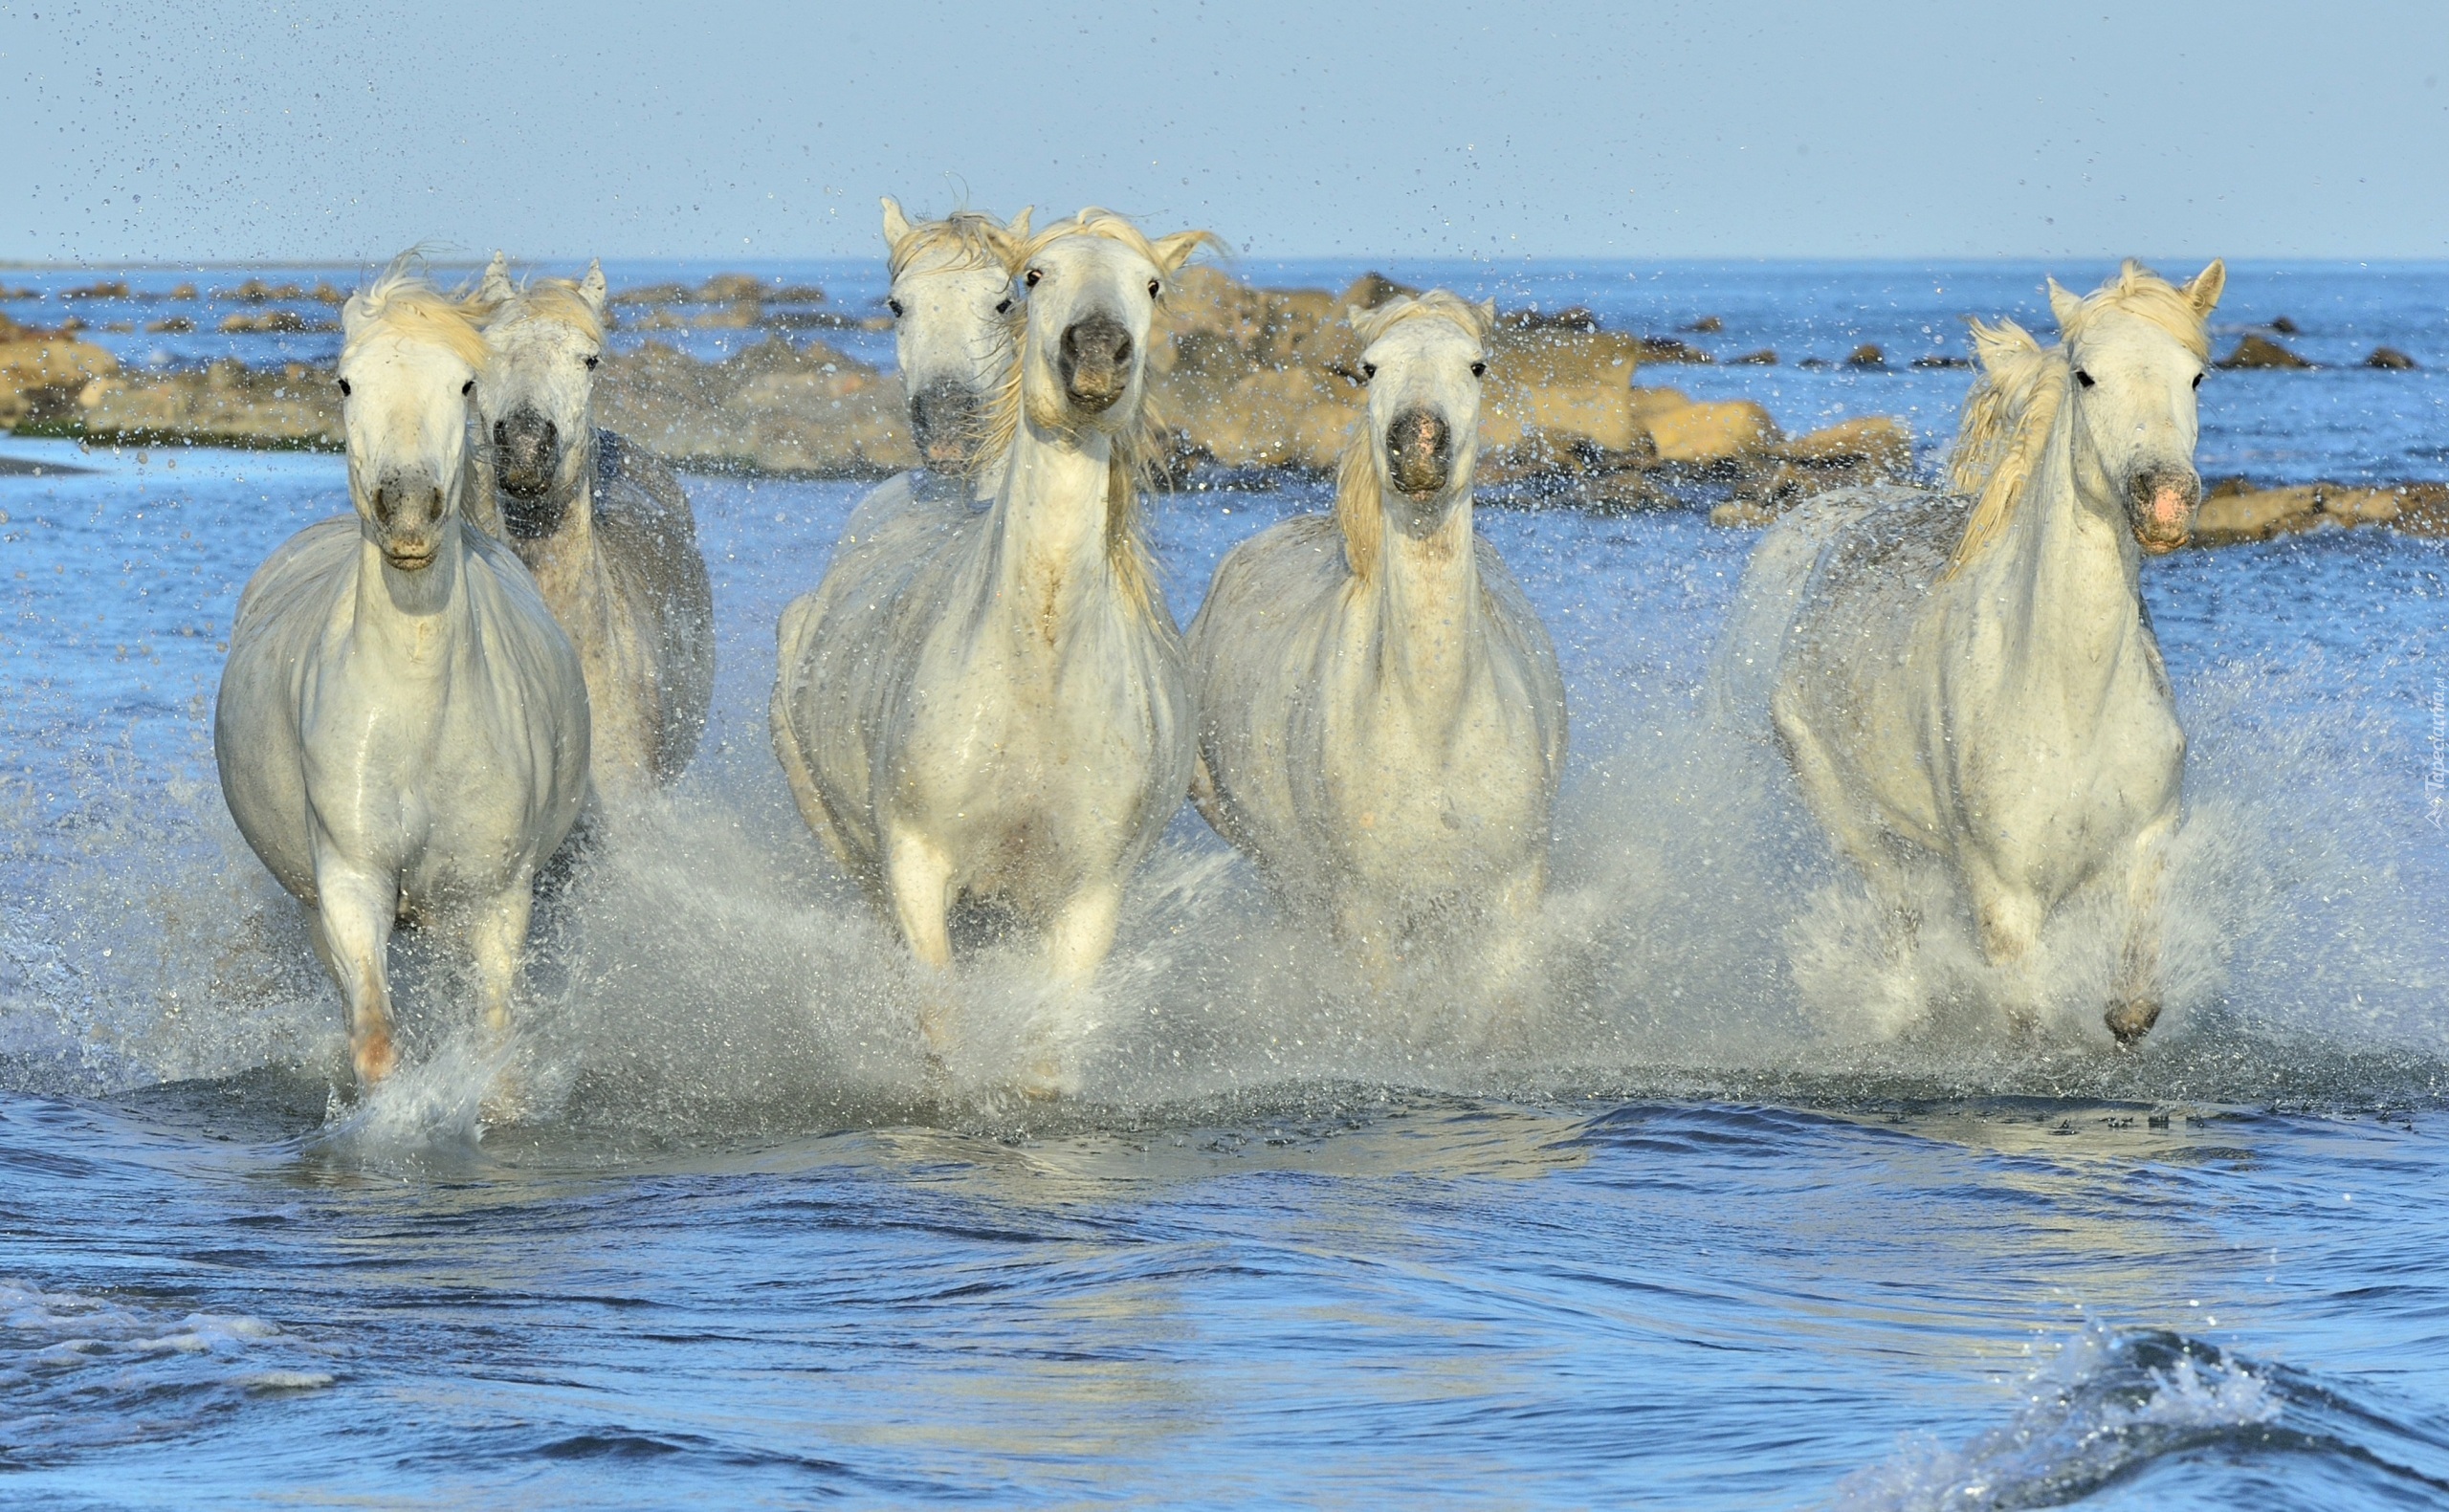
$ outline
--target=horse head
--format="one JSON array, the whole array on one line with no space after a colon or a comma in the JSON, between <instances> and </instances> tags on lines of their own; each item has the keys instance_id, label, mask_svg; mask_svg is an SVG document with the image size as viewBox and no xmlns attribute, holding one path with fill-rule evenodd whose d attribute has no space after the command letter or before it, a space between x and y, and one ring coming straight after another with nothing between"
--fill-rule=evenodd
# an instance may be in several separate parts
<instances>
[{"instance_id":1,"label":"horse head","mask_svg":"<svg viewBox=\"0 0 2449 1512\"><path fill-rule=\"evenodd\" d=\"M894 199L881 200L891 287L887 303L894 320L896 353L916 447L927 467L955 471L966 466L982 433L983 412L1009 374L1015 351L1016 308L1009 267L1027 239L1031 211L1026 207L1006 224L975 212L958 211L942 220L912 224Z\"/></svg>"},{"instance_id":2,"label":"horse head","mask_svg":"<svg viewBox=\"0 0 2449 1512\"><path fill-rule=\"evenodd\" d=\"M344 340L338 369L351 502L388 566L406 573L418 573L437 559L447 523L464 505L470 402L487 362L473 302L451 298L398 263L350 298L342 315Z\"/></svg>"},{"instance_id":3,"label":"horse head","mask_svg":"<svg viewBox=\"0 0 2449 1512\"><path fill-rule=\"evenodd\" d=\"M1362 430L1385 512L1414 539L1435 534L1458 502L1470 497L1486 362L1486 340L1494 314L1492 301L1475 306L1441 289L1416 298L1399 297L1371 311L1350 310L1347 317L1365 343L1361 370L1369 390Z\"/></svg>"},{"instance_id":4,"label":"horse head","mask_svg":"<svg viewBox=\"0 0 2449 1512\"><path fill-rule=\"evenodd\" d=\"M483 333L489 360L475 393L482 433L489 446L506 530L528 540L553 536L561 527L593 463L592 384L604 351L607 284L599 264L592 264L582 280L538 279L519 289L512 285L502 254L496 253L478 294L495 311Z\"/></svg>"},{"instance_id":5,"label":"horse head","mask_svg":"<svg viewBox=\"0 0 2449 1512\"><path fill-rule=\"evenodd\" d=\"M2209 354L2205 320L2224 290L2224 264L2216 260L2180 289L2130 261L2094 295L2079 298L2051 280L2048 296L2060 324L2068 377L2064 401L2073 406L2071 432L2077 484L2085 498L2116 502L2143 551L2158 555L2183 545L2189 537L2202 489L2194 462L2198 422L2196 399Z\"/></svg>"},{"instance_id":6,"label":"horse head","mask_svg":"<svg viewBox=\"0 0 2449 1512\"><path fill-rule=\"evenodd\" d=\"M1136 424L1140 415L1149 332L1165 282L1212 234L1186 230L1152 241L1123 217L1092 208L1041 232L1024 247L1012 269L1029 292L1020 370L1023 409L1031 424L1066 433L1121 433Z\"/></svg>"}]
</instances>

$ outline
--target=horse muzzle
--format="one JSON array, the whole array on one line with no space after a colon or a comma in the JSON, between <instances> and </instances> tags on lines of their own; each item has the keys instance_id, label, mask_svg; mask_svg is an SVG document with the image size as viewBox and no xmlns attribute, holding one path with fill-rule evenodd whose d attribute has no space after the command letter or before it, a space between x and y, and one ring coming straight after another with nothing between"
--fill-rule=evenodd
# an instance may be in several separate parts
<instances>
[{"instance_id":1,"label":"horse muzzle","mask_svg":"<svg viewBox=\"0 0 2449 1512\"><path fill-rule=\"evenodd\" d=\"M2134 473L2128 484L2128 505L2130 526L2140 546L2147 554L2163 555L2188 543L2200 499L2200 478L2191 468L2151 467Z\"/></svg>"},{"instance_id":2,"label":"horse muzzle","mask_svg":"<svg viewBox=\"0 0 2449 1512\"><path fill-rule=\"evenodd\" d=\"M441 485L430 477L396 474L384 477L372 491L371 509L378 548L388 565L403 572L419 572L431 565L438 554L447 503Z\"/></svg>"},{"instance_id":3,"label":"horse muzzle","mask_svg":"<svg viewBox=\"0 0 2449 1512\"><path fill-rule=\"evenodd\" d=\"M1398 491L1414 497L1432 494L1445 489L1451 480L1453 460L1450 427L1443 417L1425 408L1415 406L1401 411L1386 428L1385 445L1391 479Z\"/></svg>"},{"instance_id":4,"label":"horse muzzle","mask_svg":"<svg viewBox=\"0 0 2449 1512\"><path fill-rule=\"evenodd\" d=\"M1096 314L1074 322L1064 330L1060 339L1056 365L1070 402L1077 409L1093 415L1113 406L1129 389L1133 376L1134 338L1122 322L1110 315Z\"/></svg>"},{"instance_id":5,"label":"horse muzzle","mask_svg":"<svg viewBox=\"0 0 2449 1512\"><path fill-rule=\"evenodd\" d=\"M966 461L977 433L982 405L973 389L951 379L938 379L924 385L909 398L909 408L915 441L923 462L930 468L957 468Z\"/></svg>"},{"instance_id":6,"label":"horse muzzle","mask_svg":"<svg viewBox=\"0 0 2449 1512\"><path fill-rule=\"evenodd\" d=\"M491 427L496 487L514 498L537 498L550 492L562 462L562 449L557 425L528 405L521 405Z\"/></svg>"}]
</instances>

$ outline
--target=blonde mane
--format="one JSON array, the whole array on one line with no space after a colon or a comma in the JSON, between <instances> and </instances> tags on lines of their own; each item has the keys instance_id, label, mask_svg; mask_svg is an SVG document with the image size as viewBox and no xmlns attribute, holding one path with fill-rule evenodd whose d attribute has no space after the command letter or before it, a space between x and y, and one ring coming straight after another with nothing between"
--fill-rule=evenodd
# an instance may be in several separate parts
<instances>
[{"instance_id":1,"label":"blonde mane","mask_svg":"<svg viewBox=\"0 0 2449 1512\"><path fill-rule=\"evenodd\" d=\"M1365 582L1372 577L1383 550L1383 484L1379 472L1369 416L1365 405L1337 460L1334 515L1345 539L1347 563L1354 576ZM1348 309L1347 318L1366 347L1401 323L1418 318L1445 318L1484 343L1493 324L1493 303L1474 304L1442 289L1417 296L1400 296L1371 310Z\"/></svg>"},{"instance_id":2,"label":"blonde mane","mask_svg":"<svg viewBox=\"0 0 2449 1512\"><path fill-rule=\"evenodd\" d=\"M2112 311L2142 318L2168 334L2199 361L2209 357L2206 318L2185 293L2134 259L2126 259L2116 276L2081 300L2062 320L2060 343L2044 348L2016 322L1973 323L1974 340L1985 371L1967 398L1949 469L1950 488L1975 500L1945 573L1951 578L2000 539L2031 484L2073 380L2066 345L2092 321Z\"/></svg>"},{"instance_id":3,"label":"blonde mane","mask_svg":"<svg viewBox=\"0 0 2449 1512\"><path fill-rule=\"evenodd\" d=\"M888 280L897 279L915 262L929 252L946 253L948 269L1011 267L1020 242L1005 225L985 214L973 211L955 211L941 220L915 223L908 233L888 249Z\"/></svg>"},{"instance_id":4,"label":"blonde mane","mask_svg":"<svg viewBox=\"0 0 2449 1512\"><path fill-rule=\"evenodd\" d=\"M534 279L518 290L514 318L540 318L576 329L592 340L600 343L606 335L603 320L594 306L585 298L577 280L555 277ZM508 308L513 301L504 301L497 309Z\"/></svg>"},{"instance_id":5,"label":"blonde mane","mask_svg":"<svg viewBox=\"0 0 2449 1512\"><path fill-rule=\"evenodd\" d=\"M486 366L487 352L480 322L496 309L493 303L474 295L452 296L436 289L403 256L350 298L343 311L344 358L367 341L384 336L440 345L479 372Z\"/></svg>"},{"instance_id":6,"label":"blonde mane","mask_svg":"<svg viewBox=\"0 0 2449 1512\"><path fill-rule=\"evenodd\" d=\"M1141 530L1141 497L1154 482L1154 460L1167 433L1143 372L1140 405L1134 422L1114 435L1107 477L1106 558L1125 603L1143 618L1154 610L1158 572ZM1222 241L1206 230L1184 231L1165 238L1162 248L1124 217L1092 206L1068 220L1055 221L1022 243L1009 246L1005 269L1017 277L1029 262L1057 241L1075 235L1097 235L1122 243L1168 274L1202 245L1223 247ZM982 442L971 458L974 478L1006 456L1019 432L1025 407L1026 351L1012 366L990 407ZM1023 306L1021 345L1026 347L1026 305Z\"/></svg>"}]
</instances>

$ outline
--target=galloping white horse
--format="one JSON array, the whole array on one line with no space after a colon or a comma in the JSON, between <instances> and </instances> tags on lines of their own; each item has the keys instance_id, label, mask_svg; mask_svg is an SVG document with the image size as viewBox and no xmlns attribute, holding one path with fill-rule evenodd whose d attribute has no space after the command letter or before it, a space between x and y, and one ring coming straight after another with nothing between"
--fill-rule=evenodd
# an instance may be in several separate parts
<instances>
[{"instance_id":1,"label":"galloping white horse","mask_svg":"<svg viewBox=\"0 0 2449 1512\"><path fill-rule=\"evenodd\" d=\"M1221 564L1188 639L1202 760L1193 797L1216 829L1252 857L1293 907L1330 909L1340 936L1377 957L1431 917L1458 923L1489 911L1517 923L1534 908L1545 883L1553 808L1566 751L1566 693L1550 636L1492 545L1473 533L1472 489L1486 337L1493 311L1440 291L1351 316L1364 341L1369 405L1341 458L1334 515L1298 515L1238 546Z\"/></svg>"},{"instance_id":2,"label":"galloping white horse","mask_svg":"<svg viewBox=\"0 0 2449 1512\"><path fill-rule=\"evenodd\" d=\"M2185 742L2155 637L2138 594L2139 557L2184 544L2200 493L2193 460L2209 316L2225 284L2218 261L2180 290L2131 262L2088 298L2048 286L2063 343L2045 352L2017 326L1975 327L1987 376L1968 404L1956 482L1980 490L1975 501L1905 489L1829 493L1785 516L1755 550L1719 662L1722 688L1740 705L1765 693L1771 720L1810 808L1906 930L1912 928L1906 869L1918 852L1945 863L1970 904L1986 957L1997 967L2024 964L2047 917L2077 887L2103 876L2123 886L2135 912L2119 982L2104 1020L2120 1044L2139 1040L2159 1015L2159 895L2165 844L2178 823ZM2010 975L2010 1015L2030 1018L2029 972Z\"/></svg>"},{"instance_id":3,"label":"galloping white horse","mask_svg":"<svg viewBox=\"0 0 2449 1512\"><path fill-rule=\"evenodd\" d=\"M484 329L489 360L478 379L476 398L499 527L581 653L592 714L591 774L598 794L615 801L677 778L693 756L707 719L713 690L715 647L710 582L685 491L660 459L593 424L593 381L603 349L606 282L598 265L581 280L539 279L518 290L498 252L484 275L479 296L496 311Z\"/></svg>"},{"instance_id":4,"label":"galloping white horse","mask_svg":"<svg viewBox=\"0 0 2449 1512\"><path fill-rule=\"evenodd\" d=\"M1012 267L1031 291L1018 362L995 405L989 449L1004 468L990 509L940 512L930 529L844 544L821 584L783 615L772 724L777 753L808 822L875 893L918 958L938 969L950 963L948 912L963 895L1006 905L1042 931L1047 967L1060 982L1085 983L1112 947L1124 882L1180 806L1194 756L1178 632L1158 592L1137 520L1148 331L1164 281L1208 236L1192 230L1152 242L1124 218L1090 208L1022 245ZM932 1016L923 1028L940 1048L947 1029Z\"/></svg>"},{"instance_id":5,"label":"galloping white horse","mask_svg":"<svg viewBox=\"0 0 2449 1512\"><path fill-rule=\"evenodd\" d=\"M386 948L396 920L415 917L465 931L492 1028L504 1032L526 941L535 872L569 831L586 793L589 723L578 655L509 548L462 523L474 486L467 439L472 394L487 355L473 312L395 266L348 301L339 372L353 515L322 521L297 534L259 567L241 598L217 702L214 747L225 797L241 832L276 879L313 911L315 948L346 999L353 1063L361 1084L381 1080L394 1065Z\"/></svg>"}]
</instances>

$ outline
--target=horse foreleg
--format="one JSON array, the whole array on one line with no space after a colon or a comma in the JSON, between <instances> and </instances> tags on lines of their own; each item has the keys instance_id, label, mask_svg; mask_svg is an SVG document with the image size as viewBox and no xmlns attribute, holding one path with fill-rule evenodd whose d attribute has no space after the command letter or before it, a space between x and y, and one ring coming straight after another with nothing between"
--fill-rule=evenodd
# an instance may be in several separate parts
<instances>
[{"instance_id":1,"label":"horse foreleg","mask_svg":"<svg viewBox=\"0 0 2449 1512\"><path fill-rule=\"evenodd\" d=\"M1045 944L1045 964L1060 997L1054 1012L1066 1019L1063 1029L1076 1029L1081 998L1111 950L1118 927L1121 894L1119 883L1093 883L1065 901L1048 924ZM1024 1095L1049 1100L1063 1094L1066 1084L1062 1060L1063 1036L1052 1032L1050 1024L1040 1036L1036 1050L1020 1082Z\"/></svg>"},{"instance_id":2,"label":"horse foreleg","mask_svg":"<svg viewBox=\"0 0 2449 1512\"><path fill-rule=\"evenodd\" d=\"M387 947L398 913L398 888L390 879L319 865L316 876L317 904L315 944L344 998L353 1069L362 1087L379 1083L394 1069L397 1058L392 1040L391 997L387 975Z\"/></svg>"},{"instance_id":3,"label":"horse foreleg","mask_svg":"<svg viewBox=\"0 0 2449 1512\"><path fill-rule=\"evenodd\" d=\"M2137 838L2127 879L2128 898L2131 910L2116 997L2105 1014L2105 1022L2121 1047L2131 1046L2153 1026L2161 1011L2159 979L2163 897L2167 846L2176 825L2173 817L2149 824Z\"/></svg>"},{"instance_id":4,"label":"horse foreleg","mask_svg":"<svg viewBox=\"0 0 2449 1512\"><path fill-rule=\"evenodd\" d=\"M522 964L533 905L533 880L523 872L513 887L484 906L470 923L468 938L489 1036L497 1051L507 1042L512 1026L512 999ZM485 1100L484 1116L491 1124L515 1122L524 1109L517 1070L506 1063L496 1075Z\"/></svg>"},{"instance_id":5,"label":"horse foreleg","mask_svg":"<svg viewBox=\"0 0 2449 1512\"><path fill-rule=\"evenodd\" d=\"M1989 964L2006 975L2007 999L2003 1006L2012 1026L2021 1033L2035 1027L2038 1012L2033 953L2048 910L2030 890L2003 881L1983 860L1967 858L1960 866L1973 909L1980 946Z\"/></svg>"},{"instance_id":6,"label":"horse foreleg","mask_svg":"<svg viewBox=\"0 0 2449 1512\"><path fill-rule=\"evenodd\" d=\"M885 887L894 917L910 951L937 975L921 1005L919 1026L931 1056L940 1060L950 1041L942 977L952 964L948 916L953 898L954 866L949 853L928 837L904 827L887 832Z\"/></svg>"},{"instance_id":7,"label":"horse foreleg","mask_svg":"<svg viewBox=\"0 0 2449 1512\"><path fill-rule=\"evenodd\" d=\"M523 959L533 905L533 880L523 872L513 887L482 908L470 927L469 939L488 1029L497 1040L507 1036L512 1026L511 1001Z\"/></svg>"}]
</instances>

